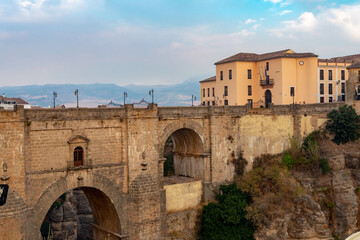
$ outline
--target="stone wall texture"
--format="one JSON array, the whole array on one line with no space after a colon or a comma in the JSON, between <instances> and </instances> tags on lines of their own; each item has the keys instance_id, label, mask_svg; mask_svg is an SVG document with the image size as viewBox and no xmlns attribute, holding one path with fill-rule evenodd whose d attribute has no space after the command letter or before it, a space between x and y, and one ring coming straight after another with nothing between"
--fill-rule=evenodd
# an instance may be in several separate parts
<instances>
[{"instance_id":1,"label":"stone wall texture","mask_svg":"<svg viewBox=\"0 0 360 240\"><path fill-rule=\"evenodd\" d=\"M64 193L76 188L81 188L89 200L94 215L94 238L100 239L108 235L113 239L162 239L168 233L166 207L166 192L163 187L162 180L163 151L166 140L171 136L174 142L175 154L189 162L185 165L195 169L182 170L194 174L205 186L204 191L221 183L232 181L236 175L233 160L242 156L248 161L247 169L251 169L253 160L262 154L275 154L281 152L287 148L289 136L295 135L304 136L324 123L328 112L339 107L341 103L273 106L268 109L250 109L246 106L198 107L177 107L159 108L155 105L150 105L145 109L139 109L127 104L124 108L72 109L25 109L18 107L13 111L0 110L0 176L9 176L10 178L1 178L1 183L10 185L8 203L0 207L0 235L10 239L40 239L40 226L53 202ZM82 166L74 166L73 154L75 147L81 147L84 151L84 161ZM201 164L195 164L190 161L200 161Z\"/></svg>"}]
</instances>

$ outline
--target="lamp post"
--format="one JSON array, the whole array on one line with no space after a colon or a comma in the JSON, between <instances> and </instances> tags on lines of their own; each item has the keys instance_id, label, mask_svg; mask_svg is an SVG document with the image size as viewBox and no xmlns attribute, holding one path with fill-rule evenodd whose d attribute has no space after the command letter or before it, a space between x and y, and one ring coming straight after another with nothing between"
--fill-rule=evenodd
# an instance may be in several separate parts
<instances>
[{"instance_id":1,"label":"lamp post","mask_svg":"<svg viewBox=\"0 0 360 240\"><path fill-rule=\"evenodd\" d=\"M193 103L194 99L196 102L196 96L192 95L192 106L194 106Z\"/></svg>"},{"instance_id":2,"label":"lamp post","mask_svg":"<svg viewBox=\"0 0 360 240\"><path fill-rule=\"evenodd\" d=\"M122 94L124 94L124 98L123 102L124 106L125 106L127 95L128 97L127 92L123 91L125 92Z\"/></svg>"},{"instance_id":3,"label":"lamp post","mask_svg":"<svg viewBox=\"0 0 360 240\"><path fill-rule=\"evenodd\" d=\"M53 101L54 109L56 107L55 100L57 98L57 94L54 90L53 92Z\"/></svg>"},{"instance_id":4,"label":"lamp post","mask_svg":"<svg viewBox=\"0 0 360 240\"><path fill-rule=\"evenodd\" d=\"M152 96L152 104L154 104L154 89L150 89L152 90L149 90L149 95Z\"/></svg>"},{"instance_id":5,"label":"lamp post","mask_svg":"<svg viewBox=\"0 0 360 240\"><path fill-rule=\"evenodd\" d=\"M74 93L76 95L77 99L77 108L79 108L79 97L78 99L79 93L77 88Z\"/></svg>"}]
</instances>

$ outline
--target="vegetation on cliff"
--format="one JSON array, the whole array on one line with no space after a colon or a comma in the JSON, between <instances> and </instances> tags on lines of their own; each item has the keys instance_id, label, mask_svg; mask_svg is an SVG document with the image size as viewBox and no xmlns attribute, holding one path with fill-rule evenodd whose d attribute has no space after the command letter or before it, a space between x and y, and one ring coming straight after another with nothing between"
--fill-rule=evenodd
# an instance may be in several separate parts
<instances>
[{"instance_id":1,"label":"vegetation on cliff","mask_svg":"<svg viewBox=\"0 0 360 240\"><path fill-rule=\"evenodd\" d=\"M357 140L360 136L360 116L358 116L355 110L352 106L345 105L336 110L331 111L327 116L329 120L325 128L331 133L335 135L333 141L339 145L341 143L345 143Z\"/></svg>"},{"instance_id":2,"label":"vegetation on cliff","mask_svg":"<svg viewBox=\"0 0 360 240\"><path fill-rule=\"evenodd\" d=\"M216 196L218 203L210 203L204 207L201 219L202 221L202 228L201 233L203 239L212 240L249 240L254 239L255 225L251 220L246 219L247 212L246 209L251 201L250 195L237 188L235 184L223 185L220 188L220 193Z\"/></svg>"}]
</instances>

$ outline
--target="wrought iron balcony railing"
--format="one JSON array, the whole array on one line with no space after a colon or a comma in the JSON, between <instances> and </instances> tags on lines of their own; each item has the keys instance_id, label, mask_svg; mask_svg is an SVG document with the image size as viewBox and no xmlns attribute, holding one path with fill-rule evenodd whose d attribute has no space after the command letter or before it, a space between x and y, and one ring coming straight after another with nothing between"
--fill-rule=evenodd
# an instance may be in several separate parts
<instances>
[{"instance_id":1,"label":"wrought iron balcony railing","mask_svg":"<svg viewBox=\"0 0 360 240\"><path fill-rule=\"evenodd\" d=\"M260 86L273 86L274 84L274 79L267 79L263 80L260 80Z\"/></svg>"}]
</instances>

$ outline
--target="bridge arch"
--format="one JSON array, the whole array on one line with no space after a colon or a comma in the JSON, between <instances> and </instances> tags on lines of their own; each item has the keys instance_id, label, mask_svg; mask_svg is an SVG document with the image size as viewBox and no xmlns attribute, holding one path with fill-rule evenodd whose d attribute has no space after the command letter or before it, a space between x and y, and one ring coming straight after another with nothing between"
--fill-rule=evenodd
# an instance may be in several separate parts
<instances>
[{"instance_id":1,"label":"bridge arch","mask_svg":"<svg viewBox=\"0 0 360 240\"><path fill-rule=\"evenodd\" d=\"M118 235L124 234L124 225L126 225L123 212L122 201L120 194L119 195L120 190L113 186L114 185L110 180L105 177L91 173L86 174L84 170L83 174L69 174L66 176L59 179L49 187L45 189L33 208L30 213L29 220L27 226L27 236L36 238L40 236L40 229L42 222L51 206L62 194L75 188L80 188L85 194L88 199L93 212L94 224L98 227L95 227L94 236L95 239L105 239L108 233L114 233ZM119 238L110 238L114 240Z\"/></svg>"},{"instance_id":2,"label":"bridge arch","mask_svg":"<svg viewBox=\"0 0 360 240\"><path fill-rule=\"evenodd\" d=\"M181 176L189 177L198 180L204 180L205 158L205 154L204 131L202 127L197 123L193 121L178 121L167 126L164 130L161 141L161 148L160 153L163 154L166 150L168 153L168 149L165 149L165 145L168 146L167 141L171 140L172 144L172 157L169 159L167 155L168 162L171 159L174 169L174 175Z\"/></svg>"}]
</instances>

